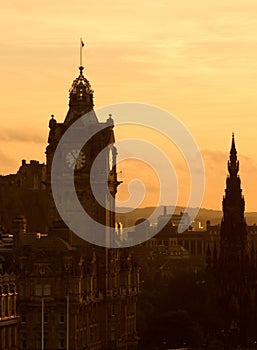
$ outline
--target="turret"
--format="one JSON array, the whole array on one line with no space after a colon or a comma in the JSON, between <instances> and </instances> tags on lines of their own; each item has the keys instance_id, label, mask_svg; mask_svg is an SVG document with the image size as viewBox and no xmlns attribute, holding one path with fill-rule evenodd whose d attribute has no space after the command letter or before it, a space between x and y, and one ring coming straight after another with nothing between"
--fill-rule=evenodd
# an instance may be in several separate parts
<instances>
[{"instance_id":1,"label":"turret","mask_svg":"<svg viewBox=\"0 0 257 350\"><path fill-rule=\"evenodd\" d=\"M79 69L80 73L78 77L74 80L71 87L69 91L69 109L66 117L64 123L66 125L68 125L76 120L83 115L92 111L94 106L93 97L93 91L91 87L90 82L84 77L83 73L84 67L80 65Z\"/></svg>"}]
</instances>

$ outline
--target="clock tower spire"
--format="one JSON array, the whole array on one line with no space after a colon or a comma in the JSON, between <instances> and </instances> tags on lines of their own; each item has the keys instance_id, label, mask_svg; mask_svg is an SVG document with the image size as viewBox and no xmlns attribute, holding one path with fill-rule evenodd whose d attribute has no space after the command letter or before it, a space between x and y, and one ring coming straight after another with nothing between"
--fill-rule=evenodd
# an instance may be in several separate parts
<instances>
[{"instance_id":1,"label":"clock tower spire","mask_svg":"<svg viewBox=\"0 0 257 350\"><path fill-rule=\"evenodd\" d=\"M80 42L80 58L79 75L73 82L71 87L69 91L69 109L64 122L65 125L69 125L83 115L92 111L94 106L93 97L94 92L89 81L83 74L84 68L82 64L82 50L85 45L81 37ZM94 115L91 121L97 123L97 117Z\"/></svg>"},{"instance_id":2,"label":"clock tower spire","mask_svg":"<svg viewBox=\"0 0 257 350\"><path fill-rule=\"evenodd\" d=\"M78 77L74 80L71 87L69 91L69 109L64 122L65 125L69 125L83 115L92 111L94 106L93 97L94 92L91 87L90 83L87 79L83 74L84 67L80 65L79 70L80 72ZM94 122L97 123L97 119L94 115Z\"/></svg>"}]
</instances>

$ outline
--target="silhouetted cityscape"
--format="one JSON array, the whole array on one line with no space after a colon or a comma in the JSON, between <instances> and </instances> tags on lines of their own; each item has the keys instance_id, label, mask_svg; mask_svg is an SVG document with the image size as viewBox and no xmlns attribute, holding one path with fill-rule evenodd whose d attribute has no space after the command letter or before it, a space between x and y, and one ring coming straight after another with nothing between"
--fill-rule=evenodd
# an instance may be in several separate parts
<instances>
[{"instance_id":1,"label":"silhouetted cityscape","mask_svg":"<svg viewBox=\"0 0 257 350\"><path fill-rule=\"evenodd\" d=\"M241 186L235 138L233 133L228 163L228 174L222 205L222 218L219 223L197 219L192 224L188 214L177 211L171 214L165 205L153 224L139 210L131 216L119 213L115 216L115 199L120 183L116 164L117 150L115 146L115 122L110 114L105 121L100 123L94 110L94 96L90 83L84 75L84 67L80 66L78 77L73 81L69 94L69 109L63 122L58 122L53 114L50 119L48 143L46 147L46 165L36 160L22 161L17 173L0 177L0 272L0 348L6 350L30 349L67 350L110 350L205 349L257 349L257 225L247 225L245 218L245 204ZM68 185L69 175L74 172L74 184L80 204L94 221L109 229L113 242L100 247L97 243L99 235L88 226L83 228L89 238L88 242L72 231L64 221L56 205L52 191L52 165L56 154L64 159L59 175L63 197L58 199L59 203L69 204L65 213L71 220L76 214L73 204L73 194ZM82 148L76 138L62 149L62 154L58 153L58 145L66 131L82 117L86 115L85 122L77 125L77 132L94 132ZM98 202L91 187L90 176L91 167L97 158L99 163L94 179L105 206ZM134 245L139 234L145 239L143 243ZM108 187L104 186L103 178L108 180ZM125 229L132 225L136 225L134 229ZM177 231L179 226L183 228L182 233ZM124 243L129 243L126 248L121 248Z\"/></svg>"}]
</instances>

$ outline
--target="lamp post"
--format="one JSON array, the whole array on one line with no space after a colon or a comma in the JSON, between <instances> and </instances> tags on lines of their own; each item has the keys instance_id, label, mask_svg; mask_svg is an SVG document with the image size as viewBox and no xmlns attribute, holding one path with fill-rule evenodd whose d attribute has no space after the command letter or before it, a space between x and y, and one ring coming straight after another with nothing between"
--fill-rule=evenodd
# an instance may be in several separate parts
<instances>
[{"instance_id":1,"label":"lamp post","mask_svg":"<svg viewBox=\"0 0 257 350\"><path fill-rule=\"evenodd\" d=\"M69 350L69 290L67 290L67 342L66 349Z\"/></svg>"},{"instance_id":2,"label":"lamp post","mask_svg":"<svg viewBox=\"0 0 257 350\"><path fill-rule=\"evenodd\" d=\"M65 267L67 279L66 280L66 350L69 350L69 335L70 331L69 327L70 317L70 306L69 289L69 278L70 266L70 261L68 261L67 263L66 261Z\"/></svg>"},{"instance_id":3,"label":"lamp post","mask_svg":"<svg viewBox=\"0 0 257 350\"><path fill-rule=\"evenodd\" d=\"M41 349L44 350L44 299L43 294L42 292L41 307Z\"/></svg>"}]
</instances>

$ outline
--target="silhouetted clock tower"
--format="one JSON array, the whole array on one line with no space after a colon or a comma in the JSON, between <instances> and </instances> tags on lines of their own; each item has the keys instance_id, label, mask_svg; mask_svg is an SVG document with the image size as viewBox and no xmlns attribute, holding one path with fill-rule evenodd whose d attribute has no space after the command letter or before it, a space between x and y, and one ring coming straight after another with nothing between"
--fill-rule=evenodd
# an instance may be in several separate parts
<instances>
[{"instance_id":1,"label":"silhouetted clock tower","mask_svg":"<svg viewBox=\"0 0 257 350\"><path fill-rule=\"evenodd\" d=\"M103 244L99 247L99 233L103 233L103 243L115 227L115 197L118 185L116 169L116 149L114 145L114 122L110 115L105 122L99 122L93 108L93 92L89 82L83 75L83 67L80 65L78 77L73 81L69 94L69 110L63 122L59 122L52 116L49 123L50 129L46 151L46 180L42 177L49 198L46 210L49 215L48 232L34 234L27 231L26 219L22 216L16 218L14 248L10 266L16 274L18 310L21 320L18 324L18 335L20 339L20 349L32 350L42 348L46 349L95 350L136 350L138 342L136 327L136 302L140 284L138 267L129 249L117 249ZM65 213L71 218L77 218L76 206L74 206L74 197L81 208L96 222L101 223L100 229L91 230L86 224L82 226L85 237L69 226L69 220L64 219L61 205L65 203ZM74 127L76 136L81 136L82 140L76 137L65 138ZM31 164L37 176L39 164L35 161ZM61 184L61 190L56 198L55 183ZM91 184L97 188L97 200ZM53 195L60 211L60 216L53 199ZM28 168L26 162L21 167ZM95 166L97 171L91 172ZM37 207L32 215L36 215ZM29 207L33 210L33 205Z\"/></svg>"},{"instance_id":2,"label":"silhouetted clock tower","mask_svg":"<svg viewBox=\"0 0 257 350\"><path fill-rule=\"evenodd\" d=\"M114 215L115 207L115 196L118 184L116 168L115 164L116 160L116 149L114 145L115 140L113 131L114 123L110 114L105 123L99 122L93 108L93 91L89 82L83 74L84 67L79 68L79 75L73 82L69 92L69 107L68 112L63 122L58 123L52 115L49 124L50 129L46 151L47 165L47 175L50 201L49 210L49 226L53 228L59 228L59 234L64 236L63 238L70 240L68 231L62 231L60 227L64 226L53 201L50 188L51 176L51 169L53 158L59 142L66 131L70 127L72 127L75 122L77 130L81 135L90 136L84 146L80 150L79 143L74 139L62 145L61 154L63 161L61 165L61 179L64 190L66 187L65 178L74 171L74 181L77 195L80 202L87 213L96 221L107 227L115 228L115 219ZM69 215L74 215L72 202L73 198L69 188L63 191L63 196L60 200L70 204ZM101 204L97 201L91 187L91 181L93 181L101 198ZM98 169L94 174L94 179L90 178L90 172L93 164L97 157ZM85 116L82 123L80 120L81 116Z\"/></svg>"}]
</instances>

